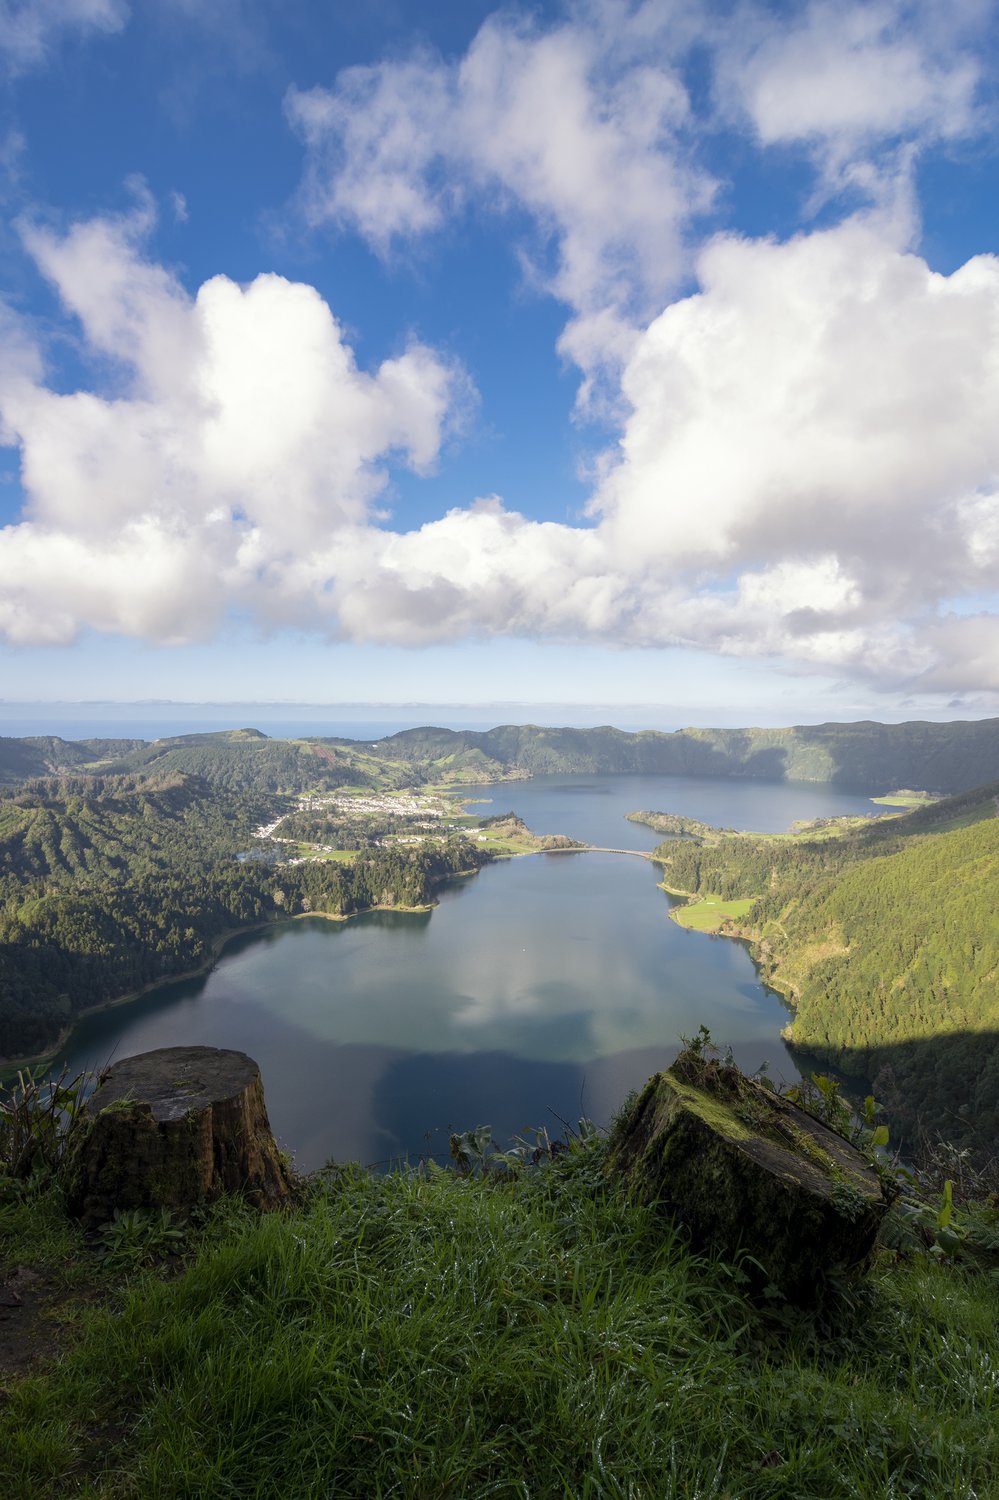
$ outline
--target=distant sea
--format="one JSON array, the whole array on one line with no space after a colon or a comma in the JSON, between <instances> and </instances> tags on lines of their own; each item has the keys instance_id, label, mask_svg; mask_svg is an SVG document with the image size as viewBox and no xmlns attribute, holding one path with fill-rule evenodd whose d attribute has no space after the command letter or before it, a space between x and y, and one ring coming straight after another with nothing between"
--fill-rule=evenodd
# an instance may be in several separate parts
<instances>
[{"instance_id":1,"label":"distant sea","mask_svg":"<svg viewBox=\"0 0 999 1500\"><path fill-rule=\"evenodd\" d=\"M370 742L411 728L430 726L459 730L484 731L506 723L532 723L552 726L614 724L621 729L674 728L633 718L634 710L623 719L609 717L613 710L595 707L587 718L577 708L539 707L528 714L499 705L492 717L477 719L455 712L454 706L417 705L413 716L388 719L369 717L344 718L320 717L313 707L311 716L273 718L273 705L236 705L231 711L221 706L215 714L195 704L187 714L179 704L176 716L153 716L143 712L143 705L121 705L119 715L107 711L99 716L86 716L73 705L40 705L34 714L30 705L9 705L6 712L0 704L0 737L55 736L68 740L101 739L136 739L151 741L163 738L252 727L273 738L334 737Z\"/></svg>"},{"instance_id":2,"label":"distant sea","mask_svg":"<svg viewBox=\"0 0 999 1500\"><path fill-rule=\"evenodd\" d=\"M427 720L369 721L290 720L273 722L260 718L234 720L230 718L211 720L178 718L170 721L124 718L118 719L82 720L58 719L0 719L0 736L19 737L50 735L69 740L100 739L139 739L148 741L188 734L200 734L242 728L254 728L273 738L333 737L370 741L431 722ZM493 721L476 724L445 723L441 720L432 720L437 727L483 730L494 727Z\"/></svg>"}]
</instances>

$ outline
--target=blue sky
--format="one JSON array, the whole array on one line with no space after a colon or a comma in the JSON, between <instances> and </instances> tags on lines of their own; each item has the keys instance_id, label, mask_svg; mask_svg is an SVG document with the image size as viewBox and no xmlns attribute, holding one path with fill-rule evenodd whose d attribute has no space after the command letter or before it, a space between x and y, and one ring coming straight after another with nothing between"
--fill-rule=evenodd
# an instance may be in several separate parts
<instances>
[{"instance_id":1,"label":"blue sky","mask_svg":"<svg viewBox=\"0 0 999 1500\"><path fill-rule=\"evenodd\" d=\"M269 0L0 0L0 699L575 704L650 706L650 722L787 722L819 718L974 717L999 711L999 199L996 145L996 5L987 2L819 4L598 0L517 7L382 0L362 7Z\"/></svg>"}]
</instances>

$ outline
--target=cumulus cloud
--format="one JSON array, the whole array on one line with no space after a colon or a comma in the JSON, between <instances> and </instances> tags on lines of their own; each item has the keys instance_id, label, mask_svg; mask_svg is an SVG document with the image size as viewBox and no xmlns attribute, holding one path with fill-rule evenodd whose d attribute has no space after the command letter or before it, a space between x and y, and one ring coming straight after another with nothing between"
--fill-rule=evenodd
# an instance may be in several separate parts
<instances>
[{"instance_id":1,"label":"cumulus cloud","mask_svg":"<svg viewBox=\"0 0 999 1500\"><path fill-rule=\"evenodd\" d=\"M96 31L107 34L120 31L129 17L129 7L125 0L0 0L0 55L11 70L20 71L43 62L50 50L66 33Z\"/></svg>"},{"instance_id":2,"label":"cumulus cloud","mask_svg":"<svg viewBox=\"0 0 999 1500\"><path fill-rule=\"evenodd\" d=\"M399 242L440 229L468 196L529 210L540 232L527 256L531 275L573 310L565 348L585 368L627 352L636 314L646 313L676 285L684 267L683 236L690 219L710 205L715 188L710 172L693 164L687 146L690 111L688 96L671 51L687 34L682 7L605 5L588 6L586 16L546 30L521 16L488 18L461 59L449 62L427 53L341 72L331 87L289 92L286 111L309 147L305 205L311 220L355 229L383 256ZM654 66L645 59L650 44L659 50Z\"/></svg>"},{"instance_id":3,"label":"cumulus cloud","mask_svg":"<svg viewBox=\"0 0 999 1500\"><path fill-rule=\"evenodd\" d=\"M730 29L718 48L718 90L728 105L745 111L763 145L809 142L825 147L836 159L900 137L921 142L958 139L977 125L976 95L982 70L973 48L977 24L984 19L982 7L957 4L946 11L923 0L877 0L833 5L815 0L776 28L764 9L742 11L744 24Z\"/></svg>"},{"instance_id":4,"label":"cumulus cloud","mask_svg":"<svg viewBox=\"0 0 999 1500\"><path fill-rule=\"evenodd\" d=\"M370 373L360 370L331 310L313 288L264 274L245 287L216 276L190 297L174 274L144 258L145 205L130 217L79 224L62 236L29 226L24 241L75 316L114 388L63 393L47 386L33 341L10 319L0 383L5 440L20 444L28 505L21 521L0 531L0 629L14 642L64 641L88 627L169 642L205 637L231 607L252 613L264 626L288 624L359 640L417 644L492 633L653 646L683 644L952 691L995 683L995 614L953 614L953 601L988 596L999 573L999 259L981 255L946 277L894 241L883 220L867 215L784 242L717 236L697 261L698 291L670 305L637 337L622 376L628 411L619 442L604 454L587 521L574 525L533 521L489 495L404 533L379 519L389 461L428 472L463 388L460 372L418 343Z\"/></svg>"},{"instance_id":5,"label":"cumulus cloud","mask_svg":"<svg viewBox=\"0 0 999 1500\"><path fill-rule=\"evenodd\" d=\"M369 374L360 370L330 309L313 288L264 274L244 288L219 275L190 297L170 271L144 260L140 246L148 215L144 207L130 217L79 224L63 237L28 226L24 243L79 321L89 347L116 360L113 394L54 391L41 379L39 354L22 326L6 344L0 370L0 403L5 441L20 445L28 505L23 521L0 532L3 627L14 641L70 639L85 625L172 641L201 637L212 629L229 605L271 591L280 615L283 572L297 568L339 530L363 524L386 482L385 461L391 454L421 473L432 465L464 382L459 371L416 342ZM325 582L311 566L310 584L321 593Z\"/></svg>"},{"instance_id":6,"label":"cumulus cloud","mask_svg":"<svg viewBox=\"0 0 999 1500\"><path fill-rule=\"evenodd\" d=\"M935 587L946 593L945 569L964 579L984 545L999 459L999 432L994 419L999 392L999 260L978 256L949 277L933 273L922 259L893 245L877 219L858 217L827 231L800 235L785 243L718 236L697 263L701 291L670 306L648 327L626 368L622 385L632 409L619 448L595 499L621 557L655 555L689 567L754 565L785 552L840 556L860 582L882 585L897 556L899 587L920 598L932 567Z\"/></svg>"},{"instance_id":7,"label":"cumulus cloud","mask_svg":"<svg viewBox=\"0 0 999 1500\"><path fill-rule=\"evenodd\" d=\"M512 11L487 19L462 57L446 60L425 51L372 66L344 69L328 87L289 91L285 109L308 147L304 199L309 220L357 232L382 256L444 229L470 201L495 212L511 206L532 216L537 235L526 257L530 277L571 309L560 350L584 371L583 406L601 369L615 370L627 359L643 325L692 272L691 229L715 204L719 186L704 149L719 129L749 127L761 148L799 148L818 168L813 205L845 190L855 201L893 208L910 233L917 217L908 192L915 157L923 146L962 139L980 127L981 66L974 51L988 24L990 7L981 0L959 0L944 13L932 0L817 0L788 12L767 0L746 0L735 9L674 0L575 0L559 23L546 25ZM708 63L710 96L692 105L690 79Z\"/></svg>"}]
</instances>

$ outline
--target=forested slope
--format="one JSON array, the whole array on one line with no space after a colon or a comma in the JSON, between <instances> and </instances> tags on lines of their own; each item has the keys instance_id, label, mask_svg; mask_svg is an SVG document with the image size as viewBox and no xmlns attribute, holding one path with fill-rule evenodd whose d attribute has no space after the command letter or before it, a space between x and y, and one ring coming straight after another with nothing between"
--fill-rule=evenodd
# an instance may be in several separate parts
<instances>
[{"instance_id":1,"label":"forested slope","mask_svg":"<svg viewBox=\"0 0 999 1500\"><path fill-rule=\"evenodd\" d=\"M207 963L221 934L243 926L308 911L345 915L377 905L422 905L433 899L435 886L450 873L477 868L486 856L462 837L431 848L381 849L367 852L350 865L323 862L273 867L235 857L251 842L253 825L282 803L212 787L203 779L170 772L146 778L139 776L54 779L29 784L0 801L0 1058L31 1054L52 1046L67 1023L81 1010Z\"/></svg>"},{"instance_id":2,"label":"forested slope","mask_svg":"<svg viewBox=\"0 0 999 1500\"><path fill-rule=\"evenodd\" d=\"M39 736L22 738L0 737L0 785L13 785L34 777L63 774L93 765L115 756L123 756L143 745L144 741L96 739L68 741L55 736Z\"/></svg>"},{"instance_id":3,"label":"forested slope","mask_svg":"<svg viewBox=\"0 0 999 1500\"><path fill-rule=\"evenodd\" d=\"M881 724L870 722L797 727L625 732L608 726L582 729L503 725L482 733L428 727L408 730L373 743L331 738L274 740L253 729L180 736L148 743L132 741L66 741L53 738L0 739L0 785L49 774L80 773L180 772L198 775L223 788L261 794L350 786L385 788L442 780L467 781L545 774L659 773L823 782L878 794L904 785L943 793L969 789L999 776L999 718L980 722Z\"/></svg>"},{"instance_id":4,"label":"forested slope","mask_svg":"<svg viewBox=\"0 0 999 1500\"><path fill-rule=\"evenodd\" d=\"M661 773L826 782L872 793L907 785L942 792L962 791L993 779L999 774L999 719L976 722L883 724L870 722L767 729L682 729L669 734L650 731L630 733L609 727L587 729L503 726L484 732L424 728L404 731L376 743L378 756L408 761L430 775L498 776L517 772L535 774Z\"/></svg>"},{"instance_id":5,"label":"forested slope","mask_svg":"<svg viewBox=\"0 0 999 1500\"><path fill-rule=\"evenodd\" d=\"M120 773L139 771L146 773L180 772L203 777L215 787L254 795L287 794L316 789L329 790L345 786L378 787L409 783L409 767L391 763L386 766L370 753L370 748L353 743L339 745L320 740L287 740L270 738L255 730L238 730L221 733L182 736L142 746L108 762L107 770Z\"/></svg>"},{"instance_id":6,"label":"forested slope","mask_svg":"<svg viewBox=\"0 0 999 1500\"><path fill-rule=\"evenodd\" d=\"M999 827L996 784L839 838L721 836L714 842L668 841L657 850L670 889L757 899L738 930L751 939L764 978L789 995L796 1012L788 1035L794 1047L866 1078L910 1140L920 1126L994 1154L999 1146Z\"/></svg>"}]
</instances>

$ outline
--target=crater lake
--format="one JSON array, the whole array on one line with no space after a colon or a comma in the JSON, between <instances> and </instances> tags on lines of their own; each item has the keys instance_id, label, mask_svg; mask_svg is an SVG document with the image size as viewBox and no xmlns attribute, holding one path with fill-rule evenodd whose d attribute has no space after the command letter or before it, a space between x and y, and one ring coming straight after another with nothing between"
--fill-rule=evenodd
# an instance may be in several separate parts
<instances>
[{"instance_id":1,"label":"crater lake","mask_svg":"<svg viewBox=\"0 0 999 1500\"><path fill-rule=\"evenodd\" d=\"M83 1017L56 1063L77 1072L162 1046L207 1045L245 1050L260 1063L274 1133L304 1171L333 1159L375 1164L428 1155L447 1159L449 1133L488 1122L500 1144L544 1126L555 1136L583 1115L605 1126L630 1090L671 1061L681 1041L704 1024L747 1071L767 1063L773 1077L795 1078L798 1071L779 1034L790 1014L781 999L762 986L744 944L683 930L667 918L671 900L657 885L658 867L632 854L587 852L539 854L501 861L444 888L432 912L374 911L343 921L304 917L242 934L230 941L210 973L164 984L132 1001ZM770 783L690 777L622 776L546 777L461 789L477 813L515 811L537 833L561 833L608 848L650 851L661 837L624 819L638 809L681 813L721 826L774 833L798 819L873 812L869 799L811 783Z\"/></svg>"}]
</instances>

